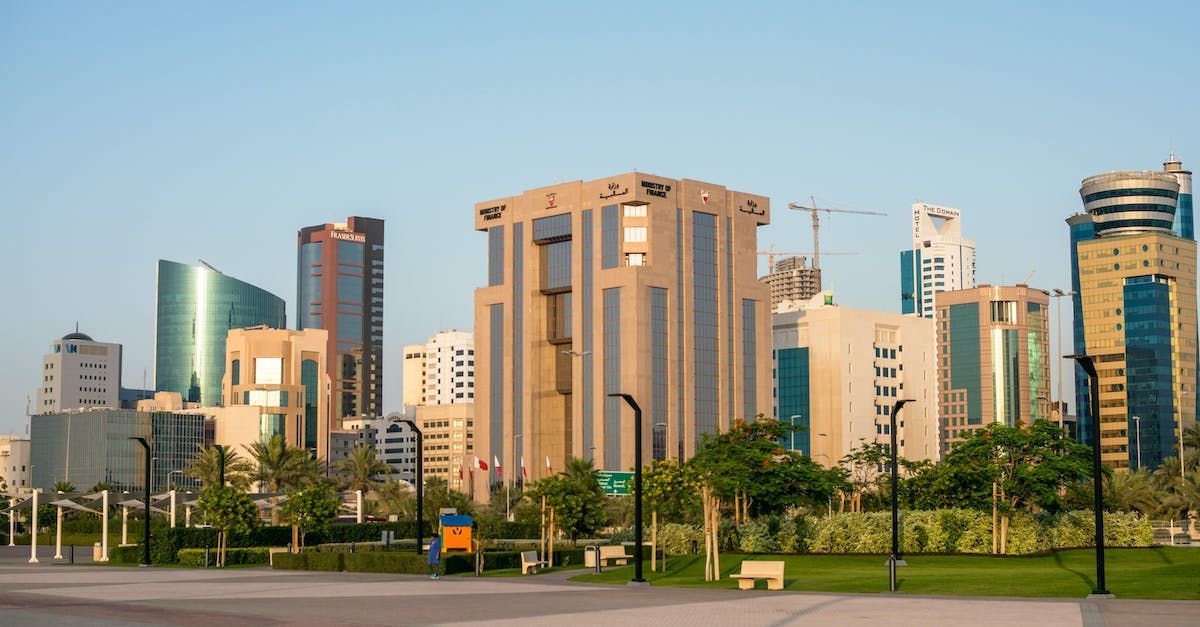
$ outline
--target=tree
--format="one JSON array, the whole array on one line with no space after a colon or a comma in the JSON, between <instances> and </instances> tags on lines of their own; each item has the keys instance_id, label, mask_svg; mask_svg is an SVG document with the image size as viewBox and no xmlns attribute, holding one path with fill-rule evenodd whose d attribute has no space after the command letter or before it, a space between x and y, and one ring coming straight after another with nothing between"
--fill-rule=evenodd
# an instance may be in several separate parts
<instances>
[{"instance_id":1,"label":"tree","mask_svg":"<svg viewBox=\"0 0 1200 627\"><path fill-rule=\"evenodd\" d=\"M945 463L911 462L905 465L907 476L899 482L899 498L906 509L925 510L949 508L962 508L985 510L991 506L991 492L992 475L987 467Z\"/></svg>"},{"instance_id":2,"label":"tree","mask_svg":"<svg viewBox=\"0 0 1200 627\"><path fill-rule=\"evenodd\" d=\"M199 501L199 506L205 513L207 523L218 531L218 567L224 566L228 539L231 534L247 533L255 528L259 523L258 510L247 494L230 486L212 486L202 492Z\"/></svg>"},{"instance_id":3,"label":"tree","mask_svg":"<svg viewBox=\"0 0 1200 627\"><path fill-rule=\"evenodd\" d=\"M1146 515L1152 515L1159 505L1159 496L1148 472L1141 470L1136 471L1113 473L1105 477L1104 503L1106 511L1137 511Z\"/></svg>"},{"instance_id":4,"label":"tree","mask_svg":"<svg viewBox=\"0 0 1200 627\"><path fill-rule=\"evenodd\" d=\"M75 492L75 488L74 484L68 481L64 481L60 480L53 484L52 488L52 492L59 493L71 493Z\"/></svg>"},{"instance_id":5,"label":"tree","mask_svg":"<svg viewBox=\"0 0 1200 627\"><path fill-rule=\"evenodd\" d=\"M848 470L846 479L851 489L849 512L864 512L863 497L873 493L882 501L881 488L884 477L890 477L890 472L885 474L881 469L890 467L890 452L887 444L880 442L867 442L860 440L860 445L842 458L841 465Z\"/></svg>"},{"instance_id":6,"label":"tree","mask_svg":"<svg viewBox=\"0 0 1200 627\"><path fill-rule=\"evenodd\" d=\"M226 483L243 492L248 490L250 485L250 475L253 470L253 466L235 450L230 447L206 447L198 444L198 449L192 457L188 466L184 471L185 475L198 480L203 489L220 485L220 466L222 454L224 455L224 467Z\"/></svg>"},{"instance_id":7,"label":"tree","mask_svg":"<svg viewBox=\"0 0 1200 627\"><path fill-rule=\"evenodd\" d=\"M90 488L90 493L97 493L105 491L111 492L115 491L115 487L110 483L106 481L100 481Z\"/></svg>"},{"instance_id":8,"label":"tree","mask_svg":"<svg viewBox=\"0 0 1200 627\"><path fill-rule=\"evenodd\" d=\"M652 511L657 511L660 517L673 522L682 523L693 521L698 517L700 504L699 499L699 481L693 465L681 464L675 459L656 460L644 468L643 475L643 490L646 503Z\"/></svg>"},{"instance_id":9,"label":"tree","mask_svg":"<svg viewBox=\"0 0 1200 627\"><path fill-rule=\"evenodd\" d=\"M264 483L270 493L280 493L293 488L303 487L317 482L320 473L315 461L305 449L290 447L282 436L274 435L269 440L257 442L249 446L248 450L257 467L258 480Z\"/></svg>"},{"instance_id":10,"label":"tree","mask_svg":"<svg viewBox=\"0 0 1200 627\"><path fill-rule=\"evenodd\" d=\"M327 528L330 522L336 518L340 500L330 485L323 483L317 483L292 492L282 507L284 519L293 526L293 546L296 553L304 546L306 534L313 531L321 531Z\"/></svg>"},{"instance_id":11,"label":"tree","mask_svg":"<svg viewBox=\"0 0 1200 627\"><path fill-rule=\"evenodd\" d=\"M1091 463L1091 449L1069 439L1063 429L1046 420L1037 420L1029 428L1015 427L994 423L972 433L970 437L951 450L944 462L952 468L983 469L993 487L994 501L993 521L999 518L999 538L997 543L994 536L993 546L1002 554L1006 553L1008 524L1013 511L1040 509L1053 512L1063 509L1063 495L1068 484L1090 479Z\"/></svg>"},{"instance_id":12,"label":"tree","mask_svg":"<svg viewBox=\"0 0 1200 627\"><path fill-rule=\"evenodd\" d=\"M474 514L475 504L465 494L457 490L451 489L446 480L439 478L430 478L425 481L423 496L424 519L428 525L437 525L439 518L439 514L442 509L454 508L459 514Z\"/></svg>"},{"instance_id":13,"label":"tree","mask_svg":"<svg viewBox=\"0 0 1200 627\"><path fill-rule=\"evenodd\" d=\"M591 460L577 459L569 460L566 470L560 474L544 478L528 486L526 495L532 503L539 504L544 496L547 504L554 510L555 527L564 531L574 545L578 539L596 533L607 523L604 497Z\"/></svg>"},{"instance_id":14,"label":"tree","mask_svg":"<svg viewBox=\"0 0 1200 627\"><path fill-rule=\"evenodd\" d=\"M390 516L395 516L400 520L416 519L415 489L407 482L395 481L388 481L381 483L372 496L376 504L376 511L379 515Z\"/></svg>"},{"instance_id":15,"label":"tree","mask_svg":"<svg viewBox=\"0 0 1200 627\"><path fill-rule=\"evenodd\" d=\"M392 470L391 466L379 459L374 448L369 446L359 445L352 450L347 458L337 462L337 473L342 480L345 488L352 491L360 490L365 494L377 489L383 483L378 479L378 475L389 474Z\"/></svg>"}]
</instances>

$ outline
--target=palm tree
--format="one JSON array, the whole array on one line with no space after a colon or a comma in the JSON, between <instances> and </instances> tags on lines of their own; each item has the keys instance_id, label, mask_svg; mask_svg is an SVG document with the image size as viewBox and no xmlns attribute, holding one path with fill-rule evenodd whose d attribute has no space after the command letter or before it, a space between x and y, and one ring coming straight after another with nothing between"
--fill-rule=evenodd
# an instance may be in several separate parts
<instances>
[{"instance_id":1,"label":"palm tree","mask_svg":"<svg viewBox=\"0 0 1200 627\"><path fill-rule=\"evenodd\" d=\"M375 499L377 503L377 513L383 515L395 515L401 520L416 519L415 491L409 483L396 481L387 481L379 484L375 491Z\"/></svg>"},{"instance_id":2,"label":"palm tree","mask_svg":"<svg viewBox=\"0 0 1200 627\"><path fill-rule=\"evenodd\" d=\"M1105 477L1105 492L1104 501L1107 508L1116 511L1137 511L1145 515L1152 515L1160 505L1160 499L1149 473L1143 470L1131 472L1117 472Z\"/></svg>"},{"instance_id":3,"label":"palm tree","mask_svg":"<svg viewBox=\"0 0 1200 627\"><path fill-rule=\"evenodd\" d=\"M595 470L594 463L591 459L577 458L571 458L568 463L562 474L573 480L581 480L586 481L595 479Z\"/></svg>"},{"instance_id":4,"label":"palm tree","mask_svg":"<svg viewBox=\"0 0 1200 627\"><path fill-rule=\"evenodd\" d=\"M391 466L379 459L373 447L359 445L353 449L347 458L339 462L337 466L337 473L343 480L346 490L360 490L365 494L378 488L381 483L376 477L379 475L392 472Z\"/></svg>"},{"instance_id":5,"label":"palm tree","mask_svg":"<svg viewBox=\"0 0 1200 627\"><path fill-rule=\"evenodd\" d=\"M89 491L93 493L97 493L102 492L106 490L111 492L115 490L114 486L110 483L106 481L100 481L92 487Z\"/></svg>"},{"instance_id":6,"label":"palm tree","mask_svg":"<svg viewBox=\"0 0 1200 627\"><path fill-rule=\"evenodd\" d=\"M278 493L294 488L310 485L318 480L319 473L316 462L312 459L307 450L289 446L282 436L274 435L269 440L256 442L247 449L258 467L258 478L265 486L269 492Z\"/></svg>"},{"instance_id":7,"label":"palm tree","mask_svg":"<svg viewBox=\"0 0 1200 627\"><path fill-rule=\"evenodd\" d=\"M224 457L225 482L239 491L248 491L250 483L250 475L253 470L251 463L230 447L207 447L199 446L184 472L186 476L199 480L204 488L220 485L220 465L222 453Z\"/></svg>"},{"instance_id":8,"label":"palm tree","mask_svg":"<svg viewBox=\"0 0 1200 627\"><path fill-rule=\"evenodd\" d=\"M71 493L75 492L75 486L69 481L62 480L55 483L52 488L52 492Z\"/></svg>"}]
</instances>

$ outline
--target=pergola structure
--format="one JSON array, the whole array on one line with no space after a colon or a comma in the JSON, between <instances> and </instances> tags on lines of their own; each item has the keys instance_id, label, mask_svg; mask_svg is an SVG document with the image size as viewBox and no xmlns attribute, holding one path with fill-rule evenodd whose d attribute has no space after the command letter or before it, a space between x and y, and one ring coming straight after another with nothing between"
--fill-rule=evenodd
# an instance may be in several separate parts
<instances>
[{"instance_id":1,"label":"pergola structure","mask_svg":"<svg viewBox=\"0 0 1200 627\"><path fill-rule=\"evenodd\" d=\"M110 490L90 493L64 493L44 494L39 491L32 492L22 498L20 494L12 497L8 508L0 510L0 514L7 514L9 519L9 546L15 546L16 516L18 512L29 512L29 524L31 555L29 563L38 563L37 555L38 537L37 513L41 497L46 496L54 499L43 504L56 507L55 554L53 559L58 560L64 559L62 552L62 523L65 509L101 515L100 562L107 562L109 557L108 544L108 516L104 514L113 505L122 507L122 521L121 546L128 546L128 515L131 508L138 512L146 507L144 501L130 496L128 492L121 493L122 500L110 503ZM150 508L152 513L166 515L171 529L177 527L177 509L181 506L184 510L184 527L192 527L192 510L198 507L199 496L190 491L183 493L181 502L180 493L174 489L150 496ZM354 512L356 521L361 524L364 520L363 495L361 491L343 493L339 512ZM282 506L288 499L287 494L271 493L257 493L249 495L253 503L263 512L270 512Z\"/></svg>"}]
</instances>

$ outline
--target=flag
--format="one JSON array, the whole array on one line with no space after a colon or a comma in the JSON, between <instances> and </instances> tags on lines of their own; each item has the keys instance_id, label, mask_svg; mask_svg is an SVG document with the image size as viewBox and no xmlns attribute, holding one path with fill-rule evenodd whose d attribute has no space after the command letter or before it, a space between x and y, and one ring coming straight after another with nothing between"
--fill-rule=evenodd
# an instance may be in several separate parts
<instances>
[{"instance_id":1,"label":"flag","mask_svg":"<svg viewBox=\"0 0 1200 627\"><path fill-rule=\"evenodd\" d=\"M546 467L549 473L553 474L553 469L551 463L550 457L546 455Z\"/></svg>"},{"instance_id":2,"label":"flag","mask_svg":"<svg viewBox=\"0 0 1200 627\"><path fill-rule=\"evenodd\" d=\"M502 477L502 467L500 462L497 457L493 454L493 462L498 477Z\"/></svg>"},{"instance_id":3,"label":"flag","mask_svg":"<svg viewBox=\"0 0 1200 627\"><path fill-rule=\"evenodd\" d=\"M477 456L475 456L474 461L474 467L483 470L488 470L488 466L486 462L482 460Z\"/></svg>"},{"instance_id":4,"label":"flag","mask_svg":"<svg viewBox=\"0 0 1200 627\"><path fill-rule=\"evenodd\" d=\"M524 460L522 455L520 462L522 478L528 479L528 475Z\"/></svg>"}]
</instances>

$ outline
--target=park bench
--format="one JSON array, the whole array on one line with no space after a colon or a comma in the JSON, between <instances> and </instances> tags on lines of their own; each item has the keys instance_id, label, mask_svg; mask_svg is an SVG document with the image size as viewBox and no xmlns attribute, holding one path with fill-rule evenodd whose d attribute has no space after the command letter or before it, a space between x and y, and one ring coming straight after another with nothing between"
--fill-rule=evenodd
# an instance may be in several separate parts
<instances>
[{"instance_id":1,"label":"park bench","mask_svg":"<svg viewBox=\"0 0 1200 627\"><path fill-rule=\"evenodd\" d=\"M730 577L738 580L739 589L753 589L757 579L766 579L768 590L783 590L785 563L781 561L745 560L741 564L741 573L730 574Z\"/></svg>"},{"instance_id":2,"label":"park bench","mask_svg":"<svg viewBox=\"0 0 1200 627\"><path fill-rule=\"evenodd\" d=\"M268 547L269 565L273 566L273 559L275 554L287 553L291 553L292 551L291 547Z\"/></svg>"},{"instance_id":3,"label":"park bench","mask_svg":"<svg viewBox=\"0 0 1200 627\"><path fill-rule=\"evenodd\" d=\"M607 565L610 560L617 565L627 565L633 556L626 552L626 547L617 545L604 545L599 547L599 558L602 565Z\"/></svg>"},{"instance_id":4,"label":"park bench","mask_svg":"<svg viewBox=\"0 0 1200 627\"><path fill-rule=\"evenodd\" d=\"M536 572L537 568L550 565L546 562L538 559L538 555L536 551L523 551L520 553L521 563L521 569L522 575L528 574L532 571Z\"/></svg>"}]
</instances>

